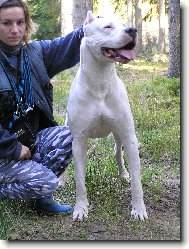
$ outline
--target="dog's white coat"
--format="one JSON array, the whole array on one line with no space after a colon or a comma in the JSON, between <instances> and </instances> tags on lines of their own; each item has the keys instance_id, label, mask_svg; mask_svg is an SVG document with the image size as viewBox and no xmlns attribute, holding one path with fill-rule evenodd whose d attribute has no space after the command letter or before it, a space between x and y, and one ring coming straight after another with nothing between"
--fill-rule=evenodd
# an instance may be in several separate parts
<instances>
[{"instance_id":1,"label":"dog's white coat","mask_svg":"<svg viewBox=\"0 0 189 249\"><path fill-rule=\"evenodd\" d=\"M143 193L140 174L140 163L137 139L135 133L135 129L132 115L127 94L124 85L117 75L114 61L102 55L101 51L101 47L119 48L127 44L132 38L124 32L126 27L121 21L117 20L102 18L94 18L92 12L88 12L84 27L85 36L82 40L81 47L81 52L80 67L71 87L67 109L68 113L68 124L73 135L73 156L75 167L76 193L76 204L74 208L73 220L83 220L87 218L88 214L88 206L87 191L85 186L85 182L87 155L86 143L88 138L97 138L104 137L112 132L116 142L116 157L118 165L119 173L122 177L128 179L129 175L124 165L122 151L122 146L124 147L127 157L131 182L132 206L131 214L134 218L143 220L148 218L143 199Z\"/></svg>"}]
</instances>

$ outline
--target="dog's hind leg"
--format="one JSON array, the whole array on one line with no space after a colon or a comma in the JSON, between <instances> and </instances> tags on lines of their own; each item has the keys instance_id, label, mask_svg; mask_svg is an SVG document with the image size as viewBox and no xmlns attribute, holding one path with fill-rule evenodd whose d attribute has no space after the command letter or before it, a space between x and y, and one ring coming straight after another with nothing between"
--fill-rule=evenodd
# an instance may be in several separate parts
<instances>
[{"instance_id":1,"label":"dog's hind leg","mask_svg":"<svg viewBox=\"0 0 189 249\"><path fill-rule=\"evenodd\" d=\"M65 187L67 177L68 173L68 168L66 168L66 170L60 175L59 180L59 184L57 184L61 187Z\"/></svg>"},{"instance_id":2,"label":"dog's hind leg","mask_svg":"<svg viewBox=\"0 0 189 249\"><path fill-rule=\"evenodd\" d=\"M117 134L114 133L113 135L116 143L115 144L115 149L114 147L115 152L115 156L118 166L118 171L119 175L128 181L130 181L130 177L128 172L125 167L123 156L123 147L122 142L120 138Z\"/></svg>"}]
</instances>

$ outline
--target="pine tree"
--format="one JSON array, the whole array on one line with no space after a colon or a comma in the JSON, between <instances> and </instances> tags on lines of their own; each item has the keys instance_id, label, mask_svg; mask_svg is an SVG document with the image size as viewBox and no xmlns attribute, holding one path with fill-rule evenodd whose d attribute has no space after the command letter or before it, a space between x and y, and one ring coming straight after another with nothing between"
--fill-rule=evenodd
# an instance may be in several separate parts
<instances>
[{"instance_id":1,"label":"pine tree","mask_svg":"<svg viewBox=\"0 0 189 249\"><path fill-rule=\"evenodd\" d=\"M179 77L180 75L180 4L179 0L169 0L168 3L169 26L169 63L168 76L171 77Z\"/></svg>"}]
</instances>

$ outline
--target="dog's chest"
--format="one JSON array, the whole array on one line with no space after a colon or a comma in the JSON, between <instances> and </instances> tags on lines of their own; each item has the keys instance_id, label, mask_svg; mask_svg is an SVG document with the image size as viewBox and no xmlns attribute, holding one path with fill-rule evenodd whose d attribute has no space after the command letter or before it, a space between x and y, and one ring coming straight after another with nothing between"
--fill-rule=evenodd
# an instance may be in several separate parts
<instances>
[{"instance_id":1,"label":"dog's chest","mask_svg":"<svg viewBox=\"0 0 189 249\"><path fill-rule=\"evenodd\" d=\"M113 128L115 125L115 119L111 114L111 113L110 109L105 106L103 102L103 105L102 103L94 106L95 109L91 118L91 121L88 127L88 133L91 138L99 137L103 137L107 136L111 131L112 133Z\"/></svg>"}]
</instances>

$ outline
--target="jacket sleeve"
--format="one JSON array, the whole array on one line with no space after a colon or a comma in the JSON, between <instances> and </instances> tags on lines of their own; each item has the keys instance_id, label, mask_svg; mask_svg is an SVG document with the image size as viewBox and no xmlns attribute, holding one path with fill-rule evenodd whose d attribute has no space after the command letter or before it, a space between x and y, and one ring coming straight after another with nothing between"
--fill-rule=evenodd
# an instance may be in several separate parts
<instances>
[{"instance_id":1,"label":"jacket sleeve","mask_svg":"<svg viewBox=\"0 0 189 249\"><path fill-rule=\"evenodd\" d=\"M82 39L84 35L82 27L75 30L64 37L60 37L53 40L48 40L40 41L41 44L43 49L43 53L44 61L46 68L47 71L50 78L54 77L55 75L64 70L74 66L79 62L80 58L80 44Z\"/></svg>"},{"instance_id":2,"label":"jacket sleeve","mask_svg":"<svg viewBox=\"0 0 189 249\"><path fill-rule=\"evenodd\" d=\"M14 160L18 160L19 157L21 152L22 146L22 144L21 143L17 141L17 139L16 135L11 135L7 130L3 129L2 128L0 124L0 159L6 159L6 158Z\"/></svg>"}]
</instances>

